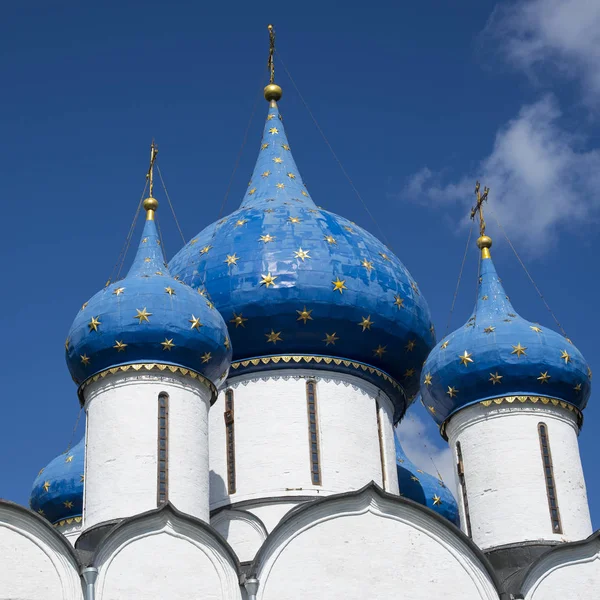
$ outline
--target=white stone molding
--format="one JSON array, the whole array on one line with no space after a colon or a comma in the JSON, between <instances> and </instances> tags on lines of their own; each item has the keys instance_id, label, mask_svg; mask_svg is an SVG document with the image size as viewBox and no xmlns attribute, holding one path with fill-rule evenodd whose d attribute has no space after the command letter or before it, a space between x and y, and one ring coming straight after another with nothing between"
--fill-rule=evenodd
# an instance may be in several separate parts
<instances>
[{"instance_id":1,"label":"white stone molding","mask_svg":"<svg viewBox=\"0 0 600 600\"><path fill-rule=\"evenodd\" d=\"M226 509L219 510L211 519L210 525L226 540L236 553L239 560L243 563L251 562L264 542L268 534L266 527L258 517L250 512L238 509Z\"/></svg>"}]
</instances>

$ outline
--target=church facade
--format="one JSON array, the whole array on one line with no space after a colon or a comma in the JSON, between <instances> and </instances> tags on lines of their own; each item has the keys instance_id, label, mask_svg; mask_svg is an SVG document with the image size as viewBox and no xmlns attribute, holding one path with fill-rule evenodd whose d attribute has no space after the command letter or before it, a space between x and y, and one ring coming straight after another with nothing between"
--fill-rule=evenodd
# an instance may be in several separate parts
<instances>
[{"instance_id":1,"label":"church facade","mask_svg":"<svg viewBox=\"0 0 600 600\"><path fill-rule=\"evenodd\" d=\"M570 600L595 598L600 588L600 532L593 532L578 444L584 410L591 392L591 370L569 338L519 317L495 271L481 206L486 197L478 194L480 273L477 303L468 322L437 343L427 304L411 274L384 244L358 225L316 206L297 168L278 107L282 92L272 79L265 89L268 110L255 168L239 209L201 231L167 263L154 220L159 203L153 196L154 146L152 150L144 230L129 274L96 293L76 314L65 344L66 360L87 417L84 439L42 469L34 482L29 509L0 500L0 600L188 600L393 599ZM413 400L421 400L453 451L458 493L456 501L444 481L417 468L404 453L395 429Z\"/></svg>"}]
</instances>

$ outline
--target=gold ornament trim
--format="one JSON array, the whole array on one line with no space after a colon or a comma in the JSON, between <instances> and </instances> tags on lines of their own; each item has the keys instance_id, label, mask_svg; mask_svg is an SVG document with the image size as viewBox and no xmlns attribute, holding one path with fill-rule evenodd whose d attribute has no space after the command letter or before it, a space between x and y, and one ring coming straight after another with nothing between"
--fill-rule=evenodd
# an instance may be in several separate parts
<instances>
[{"instance_id":1,"label":"gold ornament trim","mask_svg":"<svg viewBox=\"0 0 600 600\"><path fill-rule=\"evenodd\" d=\"M71 525L74 523L81 523L82 521L82 516L75 516L77 517L73 517L61 520L53 524L53 527L61 527L65 525Z\"/></svg>"},{"instance_id":2,"label":"gold ornament trim","mask_svg":"<svg viewBox=\"0 0 600 600\"><path fill-rule=\"evenodd\" d=\"M90 384L106 377L131 370L136 371L167 371L195 379L196 379L210 389L211 393L211 406L215 402L218 394L217 389L213 383L206 377L192 370L178 366L160 363L134 363L113 367L100 372L85 380L80 386L78 390L79 399L82 407L85 401L83 397L83 390Z\"/></svg>"},{"instance_id":3,"label":"gold ornament trim","mask_svg":"<svg viewBox=\"0 0 600 600\"><path fill-rule=\"evenodd\" d=\"M271 363L277 364L281 362L286 363L316 363L333 364L337 366L342 365L373 374L381 378L401 393L405 393L403 387L386 373L374 367L361 363L334 357L319 355L277 355L275 356L256 358L233 362L231 365L232 370L249 367L250 365L257 366L260 364L267 365Z\"/></svg>"}]
</instances>

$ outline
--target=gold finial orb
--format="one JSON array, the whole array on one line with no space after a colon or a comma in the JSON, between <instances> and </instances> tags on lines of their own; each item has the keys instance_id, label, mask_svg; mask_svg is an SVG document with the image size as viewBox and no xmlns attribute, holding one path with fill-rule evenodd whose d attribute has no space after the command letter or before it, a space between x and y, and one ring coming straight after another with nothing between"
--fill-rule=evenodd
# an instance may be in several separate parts
<instances>
[{"instance_id":1,"label":"gold finial orb","mask_svg":"<svg viewBox=\"0 0 600 600\"><path fill-rule=\"evenodd\" d=\"M143 202L143 208L147 211L156 211L158 207L158 202L155 198L151 197L147 197Z\"/></svg>"},{"instance_id":2,"label":"gold finial orb","mask_svg":"<svg viewBox=\"0 0 600 600\"><path fill-rule=\"evenodd\" d=\"M268 85L264 88L264 96L267 101L279 101L282 96L282 88L278 85L273 83Z\"/></svg>"},{"instance_id":3,"label":"gold finial orb","mask_svg":"<svg viewBox=\"0 0 600 600\"><path fill-rule=\"evenodd\" d=\"M478 237L476 244L477 243L478 248L483 250L484 248L487 249L491 248L492 244L492 240L489 236L485 235Z\"/></svg>"}]
</instances>

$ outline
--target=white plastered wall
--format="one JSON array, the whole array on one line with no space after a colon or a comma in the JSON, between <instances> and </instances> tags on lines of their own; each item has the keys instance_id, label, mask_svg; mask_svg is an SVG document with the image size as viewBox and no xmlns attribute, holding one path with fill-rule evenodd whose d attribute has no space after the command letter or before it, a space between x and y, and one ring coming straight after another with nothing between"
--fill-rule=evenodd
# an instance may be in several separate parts
<instances>
[{"instance_id":1,"label":"white plastered wall","mask_svg":"<svg viewBox=\"0 0 600 600\"><path fill-rule=\"evenodd\" d=\"M0 503L0 600L79 600L83 597L76 562L66 546L67 542L59 538L60 534L51 530L49 525L41 522L35 515L28 515L25 510Z\"/></svg>"},{"instance_id":2,"label":"white plastered wall","mask_svg":"<svg viewBox=\"0 0 600 600\"><path fill-rule=\"evenodd\" d=\"M158 396L162 391L169 395L168 453L169 501L180 510L207 521L209 517L208 498L208 411L211 391L198 380L168 372L128 372L105 377L87 386L84 392L87 417L86 444L86 464L84 498L84 529L108 520L135 515L157 507L158 415Z\"/></svg>"},{"instance_id":3,"label":"white plastered wall","mask_svg":"<svg viewBox=\"0 0 600 600\"><path fill-rule=\"evenodd\" d=\"M506 544L537 540L556 541L572 541L586 538L592 531L590 514L578 443L578 427L574 414L562 408L540 403L534 404L492 404L488 407L478 404L465 408L451 418L446 429L450 445L456 458L456 443L460 442L462 453L473 540L484 550ZM546 423L553 465L554 478L563 533L553 533L537 424ZM459 488L459 500L463 531L466 526L464 498Z\"/></svg>"},{"instance_id":4,"label":"white plastered wall","mask_svg":"<svg viewBox=\"0 0 600 600\"><path fill-rule=\"evenodd\" d=\"M295 600L299 598L325 598L329 600L391 600L399 597L414 600L441 598L452 600L498 600L498 594L493 581L473 548L448 525L400 499L383 498L370 488L357 495L344 496L308 505L284 520L267 541L257 560L256 575L259 581L257 600Z\"/></svg>"},{"instance_id":5,"label":"white plastered wall","mask_svg":"<svg viewBox=\"0 0 600 600\"><path fill-rule=\"evenodd\" d=\"M251 562L267 537L268 533L264 525L258 517L248 511L232 509L223 509L212 518L210 523L213 528L226 539L242 563Z\"/></svg>"}]
</instances>

